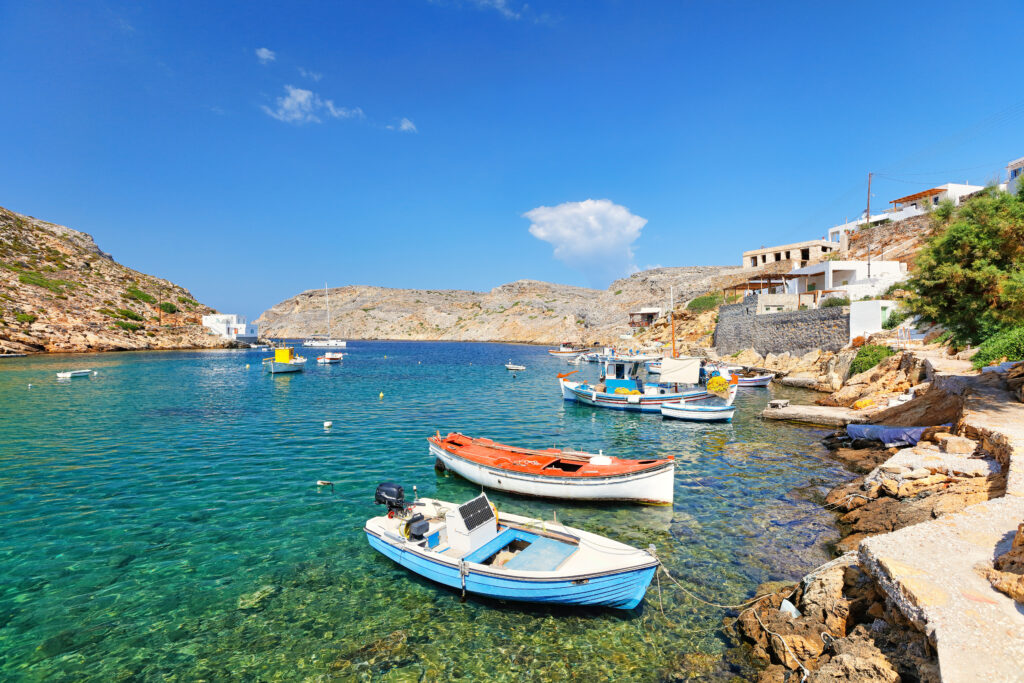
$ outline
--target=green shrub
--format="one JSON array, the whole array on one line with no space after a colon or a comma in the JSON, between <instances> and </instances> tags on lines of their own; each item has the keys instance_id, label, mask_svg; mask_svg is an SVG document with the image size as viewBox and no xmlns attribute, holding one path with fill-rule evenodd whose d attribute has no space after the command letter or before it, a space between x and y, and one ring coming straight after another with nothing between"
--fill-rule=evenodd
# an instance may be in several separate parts
<instances>
[{"instance_id":1,"label":"green shrub","mask_svg":"<svg viewBox=\"0 0 1024 683\"><path fill-rule=\"evenodd\" d=\"M196 304L196 302L186 297L182 296L178 296L177 301L182 304L187 306L194 307Z\"/></svg>"},{"instance_id":2,"label":"green shrub","mask_svg":"<svg viewBox=\"0 0 1024 683\"><path fill-rule=\"evenodd\" d=\"M1008 360L1024 360L1024 326L1018 326L996 334L983 342L972 360L974 367L979 368L986 366L994 362L1000 362L1004 357Z\"/></svg>"},{"instance_id":3,"label":"green shrub","mask_svg":"<svg viewBox=\"0 0 1024 683\"><path fill-rule=\"evenodd\" d=\"M614 295L619 295L621 294L623 290L622 291L621 289L614 292Z\"/></svg>"},{"instance_id":4,"label":"green shrub","mask_svg":"<svg viewBox=\"0 0 1024 683\"><path fill-rule=\"evenodd\" d=\"M97 309L97 312L106 316L115 318L120 317L117 311L105 307L103 308Z\"/></svg>"},{"instance_id":5,"label":"green shrub","mask_svg":"<svg viewBox=\"0 0 1024 683\"><path fill-rule=\"evenodd\" d=\"M151 304L156 302L156 298L152 295L144 291L133 285L128 287L123 296L129 299L136 300Z\"/></svg>"},{"instance_id":6,"label":"green shrub","mask_svg":"<svg viewBox=\"0 0 1024 683\"><path fill-rule=\"evenodd\" d=\"M823 300L819 307L826 308L847 306L851 303L848 297L831 296Z\"/></svg>"},{"instance_id":7,"label":"green shrub","mask_svg":"<svg viewBox=\"0 0 1024 683\"><path fill-rule=\"evenodd\" d=\"M142 324L133 323L121 320L119 320L114 322L114 325L128 331L133 332L140 330L144 327Z\"/></svg>"},{"instance_id":8,"label":"green shrub","mask_svg":"<svg viewBox=\"0 0 1024 683\"><path fill-rule=\"evenodd\" d=\"M894 329L907 319L910 317L910 312L898 309L891 312L883 324L883 329Z\"/></svg>"},{"instance_id":9,"label":"green shrub","mask_svg":"<svg viewBox=\"0 0 1024 683\"><path fill-rule=\"evenodd\" d=\"M19 280L21 283L41 287L57 294L63 293L65 287L72 287L73 283L64 280L56 279L49 279L38 273L34 272L24 272L19 275Z\"/></svg>"},{"instance_id":10,"label":"green shrub","mask_svg":"<svg viewBox=\"0 0 1024 683\"><path fill-rule=\"evenodd\" d=\"M117 317L121 317L127 319L136 321L140 321L145 320L143 316L132 311L128 309L117 309Z\"/></svg>"},{"instance_id":11,"label":"green shrub","mask_svg":"<svg viewBox=\"0 0 1024 683\"><path fill-rule=\"evenodd\" d=\"M172 303L168 302L163 302L159 304L159 308L165 313L172 314L177 313L179 309Z\"/></svg>"},{"instance_id":12,"label":"green shrub","mask_svg":"<svg viewBox=\"0 0 1024 683\"><path fill-rule=\"evenodd\" d=\"M720 305L723 301L723 297L721 293L714 292L693 299L687 304L686 309L696 313L700 313L708 311Z\"/></svg>"},{"instance_id":13,"label":"green shrub","mask_svg":"<svg viewBox=\"0 0 1024 683\"><path fill-rule=\"evenodd\" d=\"M881 361L895 353L895 351L887 346L879 345L865 344L859 348L856 356L850 366L850 376L856 375L871 369L878 365Z\"/></svg>"},{"instance_id":14,"label":"green shrub","mask_svg":"<svg viewBox=\"0 0 1024 683\"><path fill-rule=\"evenodd\" d=\"M29 324L34 322L37 320L37 316L32 314L24 313L17 313L16 316L16 320L20 323L27 323Z\"/></svg>"}]
</instances>

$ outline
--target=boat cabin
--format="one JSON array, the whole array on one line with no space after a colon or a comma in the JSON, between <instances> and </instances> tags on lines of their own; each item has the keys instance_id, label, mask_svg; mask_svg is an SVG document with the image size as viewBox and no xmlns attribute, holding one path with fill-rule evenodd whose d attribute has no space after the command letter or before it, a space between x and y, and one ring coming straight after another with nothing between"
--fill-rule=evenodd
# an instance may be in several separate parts
<instances>
[{"instance_id":1,"label":"boat cabin","mask_svg":"<svg viewBox=\"0 0 1024 683\"><path fill-rule=\"evenodd\" d=\"M639 377L639 373L642 363L638 361L616 360L606 360L602 368L601 379L604 383L604 392L614 393L620 388L629 391L636 390L642 392L644 387Z\"/></svg>"},{"instance_id":2,"label":"boat cabin","mask_svg":"<svg viewBox=\"0 0 1024 683\"><path fill-rule=\"evenodd\" d=\"M278 363L290 363L294 357L293 349L289 347L279 348L274 349L274 361Z\"/></svg>"}]
</instances>

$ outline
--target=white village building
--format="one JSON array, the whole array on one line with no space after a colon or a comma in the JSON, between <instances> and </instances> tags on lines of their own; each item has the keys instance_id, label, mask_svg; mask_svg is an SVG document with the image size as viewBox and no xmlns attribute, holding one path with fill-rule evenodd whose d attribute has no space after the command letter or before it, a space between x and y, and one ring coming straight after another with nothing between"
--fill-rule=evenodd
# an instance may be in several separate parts
<instances>
[{"instance_id":1,"label":"white village building","mask_svg":"<svg viewBox=\"0 0 1024 683\"><path fill-rule=\"evenodd\" d=\"M845 296L853 301L882 294L891 286L905 279L907 275L907 265L898 261L852 261L830 260L792 270L786 277L786 292L792 294L819 293L830 292L837 296Z\"/></svg>"},{"instance_id":2,"label":"white village building","mask_svg":"<svg viewBox=\"0 0 1024 683\"><path fill-rule=\"evenodd\" d=\"M1007 166L1007 178L1006 191L1012 194L1016 194L1024 181L1021 176L1024 176L1024 157L1023 157L1010 162Z\"/></svg>"},{"instance_id":3,"label":"white village building","mask_svg":"<svg viewBox=\"0 0 1024 683\"><path fill-rule=\"evenodd\" d=\"M247 323L246 317L235 314L214 314L202 316L202 325L207 327L212 333L227 339L244 343L256 343L258 336L258 326L254 323Z\"/></svg>"}]
</instances>

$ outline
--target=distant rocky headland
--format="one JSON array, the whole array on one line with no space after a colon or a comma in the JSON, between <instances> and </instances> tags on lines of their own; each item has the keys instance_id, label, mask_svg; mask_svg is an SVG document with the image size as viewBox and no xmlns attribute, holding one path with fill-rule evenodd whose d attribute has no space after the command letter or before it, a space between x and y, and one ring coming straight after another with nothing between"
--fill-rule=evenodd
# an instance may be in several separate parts
<instances>
[{"instance_id":1,"label":"distant rocky headland","mask_svg":"<svg viewBox=\"0 0 1024 683\"><path fill-rule=\"evenodd\" d=\"M552 344L567 341L595 344L615 342L621 334L630 332L628 312L644 307L666 307L673 287L677 304L744 278L736 266L700 266L650 269L613 282L605 291L522 279L487 291L397 289L358 285L329 289L332 336L345 339L428 340L506 342ZM266 310L258 320L261 337L296 338L327 333L326 299L324 290L307 290Z\"/></svg>"},{"instance_id":2,"label":"distant rocky headland","mask_svg":"<svg viewBox=\"0 0 1024 683\"><path fill-rule=\"evenodd\" d=\"M195 300L190 291L169 281L132 270L101 251L90 235L0 208L0 353L66 352L225 347L227 342L201 327L201 316L215 311Z\"/></svg>"}]
</instances>

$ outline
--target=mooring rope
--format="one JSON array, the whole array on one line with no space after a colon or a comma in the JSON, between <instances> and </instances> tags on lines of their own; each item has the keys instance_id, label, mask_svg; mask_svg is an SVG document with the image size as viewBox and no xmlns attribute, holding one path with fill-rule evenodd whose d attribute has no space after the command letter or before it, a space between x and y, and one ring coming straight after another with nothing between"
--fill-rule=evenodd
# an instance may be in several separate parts
<instances>
[{"instance_id":1,"label":"mooring rope","mask_svg":"<svg viewBox=\"0 0 1024 683\"><path fill-rule=\"evenodd\" d=\"M772 636L778 637L783 644L786 651L796 662L801 671L801 682L806 681L809 673L809 671L791 649L789 645L779 633L772 631L766 627L760 619L755 609L753 613L758 623L765 632Z\"/></svg>"}]
</instances>

